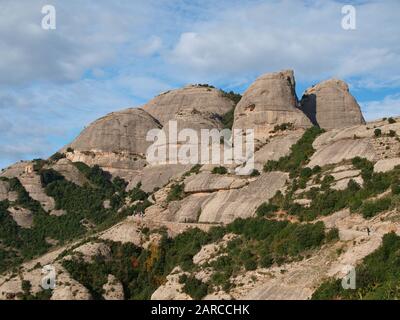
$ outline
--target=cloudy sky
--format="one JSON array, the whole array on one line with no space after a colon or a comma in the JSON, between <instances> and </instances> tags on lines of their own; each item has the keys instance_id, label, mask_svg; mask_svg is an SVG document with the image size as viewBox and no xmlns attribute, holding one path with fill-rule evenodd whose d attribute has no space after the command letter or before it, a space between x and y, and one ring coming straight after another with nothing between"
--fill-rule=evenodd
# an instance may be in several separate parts
<instances>
[{"instance_id":1,"label":"cloudy sky","mask_svg":"<svg viewBox=\"0 0 400 320\"><path fill-rule=\"evenodd\" d=\"M346 80L350 85L352 94L357 98L368 120L390 115L400 115L400 1L356 1L312 0L272 1L160 0L121 0L117 1L99 0L43 0L0 0L0 168L22 159L45 158L73 139L88 123L109 112L127 107L138 106L162 91L192 83L209 83L226 90L241 92L260 74L291 68L295 70L297 93L300 97L307 87L327 78L336 77ZM343 15L341 10L344 4L352 4L356 10L356 30L344 30L341 25ZM56 8L56 30L42 30L42 7L49 4Z\"/></svg>"}]
</instances>

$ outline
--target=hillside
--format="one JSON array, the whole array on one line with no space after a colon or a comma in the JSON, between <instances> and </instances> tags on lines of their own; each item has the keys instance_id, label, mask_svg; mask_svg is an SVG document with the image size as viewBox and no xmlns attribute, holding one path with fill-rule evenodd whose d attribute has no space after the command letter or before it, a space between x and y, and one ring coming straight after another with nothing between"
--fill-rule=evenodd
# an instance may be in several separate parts
<instances>
[{"instance_id":1,"label":"hillside","mask_svg":"<svg viewBox=\"0 0 400 320\"><path fill-rule=\"evenodd\" d=\"M400 118L388 118L366 123L357 102L344 81L332 79L308 88L300 100L296 97L294 71L287 70L260 76L241 96L203 84L190 86L162 93L143 106L109 114L93 122L73 141L48 159L38 159L17 163L1 171L0 179L0 299L351 299L399 299L398 289L400 202ZM255 168L250 175L236 175L234 170L244 164L191 164L149 163L145 156L150 143L144 138L150 129L161 129L169 136L168 120L177 120L178 128L207 129L239 128L255 130ZM41 288L42 268L45 264L55 266L57 283L55 290ZM344 290L340 284L348 266L356 266L357 290ZM182 144L171 146L181 151Z\"/></svg>"}]
</instances>

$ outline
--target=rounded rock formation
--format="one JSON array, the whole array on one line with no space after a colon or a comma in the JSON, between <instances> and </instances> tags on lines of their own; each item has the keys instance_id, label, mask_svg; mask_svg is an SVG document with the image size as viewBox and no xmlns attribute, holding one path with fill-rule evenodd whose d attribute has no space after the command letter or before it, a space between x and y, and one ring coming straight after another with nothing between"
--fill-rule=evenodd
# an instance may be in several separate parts
<instances>
[{"instance_id":1,"label":"rounded rock formation","mask_svg":"<svg viewBox=\"0 0 400 320\"><path fill-rule=\"evenodd\" d=\"M175 119L175 116L185 110L196 110L202 113L209 113L219 115L221 116L234 108L234 102L230 99L224 96L222 91L206 85L191 85L183 88L166 92L159 95L143 106L143 109L150 114L164 125L170 120Z\"/></svg>"},{"instance_id":2,"label":"rounded rock formation","mask_svg":"<svg viewBox=\"0 0 400 320\"><path fill-rule=\"evenodd\" d=\"M349 127L366 123L361 112L360 107L354 97L350 94L348 85L343 81L335 79L331 79L320 83L306 90L301 101L301 108L309 118L313 124L318 125L322 128L328 130Z\"/></svg>"},{"instance_id":3,"label":"rounded rock formation","mask_svg":"<svg viewBox=\"0 0 400 320\"><path fill-rule=\"evenodd\" d=\"M118 152L126 152L132 154L145 154L148 147L151 143L146 141L146 135L149 130L162 127L157 120L140 108L131 108L118 112L113 112L95 121L88 127L69 145L64 148L66 149L71 148L77 151Z\"/></svg>"},{"instance_id":4,"label":"rounded rock formation","mask_svg":"<svg viewBox=\"0 0 400 320\"><path fill-rule=\"evenodd\" d=\"M256 138L267 137L276 124L291 123L296 127L306 128L312 125L308 118L302 111L297 108L298 103L295 91L295 84L294 75L292 70L286 70L284 71L262 75L248 88L239 102L235 110L234 128L239 129L243 129L254 128Z\"/></svg>"}]
</instances>

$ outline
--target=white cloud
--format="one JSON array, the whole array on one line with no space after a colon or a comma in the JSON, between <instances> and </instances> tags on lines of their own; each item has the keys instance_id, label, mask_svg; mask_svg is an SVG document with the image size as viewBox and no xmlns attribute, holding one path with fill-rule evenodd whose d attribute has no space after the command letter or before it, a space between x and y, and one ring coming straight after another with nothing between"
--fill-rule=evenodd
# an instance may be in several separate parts
<instances>
[{"instance_id":1,"label":"white cloud","mask_svg":"<svg viewBox=\"0 0 400 320\"><path fill-rule=\"evenodd\" d=\"M366 80L378 82L397 77L400 72L400 24L398 17L400 1L371 2L355 5L357 14L357 29L348 31L341 28L341 8L343 4L332 1L315 1L313 5L308 1L270 1L247 6L240 10L228 8L217 15L214 20L197 23L188 30L182 33L169 58L185 75L194 73L207 74L222 78L248 74L255 75L264 72L294 67L298 79L311 81L334 76L344 78L362 77Z\"/></svg>"},{"instance_id":2,"label":"white cloud","mask_svg":"<svg viewBox=\"0 0 400 320\"><path fill-rule=\"evenodd\" d=\"M162 47L162 40L160 37L156 36L152 36L151 38L147 40L136 49L137 54L141 56L151 56L159 52Z\"/></svg>"},{"instance_id":3,"label":"white cloud","mask_svg":"<svg viewBox=\"0 0 400 320\"><path fill-rule=\"evenodd\" d=\"M400 116L400 94L396 94L394 95L390 95L386 96L383 100L377 101L369 101L360 103L363 113L367 121L374 120L385 117L392 116Z\"/></svg>"},{"instance_id":4,"label":"white cloud","mask_svg":"<svg viewBox=\"0 0 400 320\"><path fill-rule=\"evenodd\" d=\"M152 20L151 2L111 2L105 1L88 2L75 0L65 1L55 0L51 1L45 0L24 1L2 0L0 11L0 84L12 84L16 85L38 80L61 81L77 81L87 69L99 67L109 63L115 58L121 46L135 41L143 36L142 27ZM42 6L51 3L56 7L56 30L42 30L41 25L42 16L41 11Z\"/></svg>"}]
</instances>

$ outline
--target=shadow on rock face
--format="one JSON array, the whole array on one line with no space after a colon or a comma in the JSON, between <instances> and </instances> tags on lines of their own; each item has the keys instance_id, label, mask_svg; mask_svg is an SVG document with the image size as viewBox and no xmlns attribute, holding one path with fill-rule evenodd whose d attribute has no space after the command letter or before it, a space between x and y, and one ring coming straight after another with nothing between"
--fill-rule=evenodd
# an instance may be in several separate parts
<instances>
[{"instance_id":1,"label":"shadow on rock face","mask_svg":"<svg viewBox=\"0 0 400 320\"><path fill-rule=\"evenodd\" d=\"M316 116L316 95L314 94L310 94L308 95L303 95L302 99L301 100L301 109L314 125L318 126L318 124Z\"/></svg>"}]
</instances>

